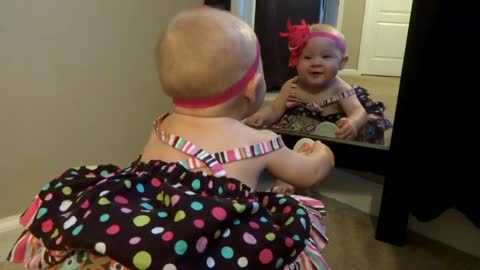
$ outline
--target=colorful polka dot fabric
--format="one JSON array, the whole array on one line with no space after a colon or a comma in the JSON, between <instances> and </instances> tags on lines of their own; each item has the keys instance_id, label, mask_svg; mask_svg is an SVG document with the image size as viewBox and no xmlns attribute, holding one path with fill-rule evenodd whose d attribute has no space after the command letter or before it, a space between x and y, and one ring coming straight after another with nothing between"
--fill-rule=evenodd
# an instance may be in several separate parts
<instances>
[{"instance_id":1,"label":"colorful polka dot fabric","mask_svg":"<svg viewBox=\"0 0 480 270\"><path fill-rule=\"evenodd\" d=\"M9 256L10 262L23 263L26 268L69 269L283 269L329 269L319 252L326 242L325 229L321 221L323 204L313 199L294 198L269 192L252 192L250 188L234 178L213 176L202 172L191 172L178 163L166 163L162 161L139 162L139 158L124 170L114 165L86 166L69 169L54 180L45 185L22 216L20 222L27 228L16 243Z\"/></svg>"}]
</instances>

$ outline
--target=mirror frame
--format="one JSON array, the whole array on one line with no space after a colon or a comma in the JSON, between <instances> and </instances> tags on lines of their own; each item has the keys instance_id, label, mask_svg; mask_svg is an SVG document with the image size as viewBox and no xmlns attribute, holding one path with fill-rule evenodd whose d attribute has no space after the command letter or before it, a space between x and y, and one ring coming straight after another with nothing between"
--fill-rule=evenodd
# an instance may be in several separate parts
<instances>
[{"instance_id":1,"label":"mirror frame","mask_svg":"<svg viewBox=\"0 0 480 270\"><path fill-rule=\"evenodd\" d=\"M320 140L330 147L335 154L336 162L336 166L338 167L370 172L382 175L385 175L388 162L389 150L390 148L383 145L379 145L366 143L352 142L330 138L320 137L311 135L310 138L314 138ZM231 10L231 0L205 0L203 4L210 5L219 5L229 8L226 10ZM292 138L285 138L286 145L292 148L295 143L301 137L296 135L296 141ZM291 135L295 136L295 134L285 131L275 130L277 133L285 135Z\"/></svg>"},{"instance_id":2,"label":"mirror frame","mask_svg":"<svg viewBox=\"0 0 480 270\"><path fill-rule=\"evenodd\" d=\"M222 6L222 9L229 10L230 12L231 8L231 0L204 0L204 5L213 6L213 7Z\"/></svg>"},{"instance_id":3,"label":"mirror frame","mask_svg":"<svg viewBox=\"0 0 480 270\"><path fill-rule=\"evenodd\" d=\"M446 151L464 151L457 141L452 148L449 142L445 143L448 147L440 153L432 150L442 145L434 136L424 140L419 140L419 136L415 132L424 122L418 120L418 114L419 110L439 112L451 98L451 94L446 94L452 83L459 89L470 87L471 81L458 82L459 73L466 76L466 70L462 68L455 69L449 77L437 80L436 84L431 82L439 77L438 72L442 66L452 66L457 67L466 66L470 61L475 62L470 58L451 58L445 59L439 56L444 52L457 49L450 43L443 40L445 32L451 31L448 27L456 24L445 23L444 17L457 22L459 35L474 32L472 21L468 21L468 15L460 11L467 9L464 5L451 4L447 1L425 0L413 0L398 96L392 138L389 151L386 159L383 190L375 236L377 240L399 246L407 244L408 221L414 207L428 207L424 202L414 199L420 197L430 199L429 194L421 193L427 186L435 195L435 188L431 189L433 185L442 184L441 179L450 173L465 168L466 156L457 153L454 158ZM437 127L443 123L444 118L434 116L427 124L432 127ZM468 106L463 102L459 102L448 108L452 111L459 111ZM450 159L445 163L435 163L439 160L444 160L446 156ZM424 218L424 222L436 218L433 213L429 218ZM454 186L445 189L446 195ZM474 43L470 44L470 51L475 47ZM434 89L436 95L430 95ZM466 11L475 12L472 8ZM461 48L468 52L469 48ZM444 136L440 136L441 140L445 140ZM473 117L468 117L469 120L473 121ZM418 173L415 169L424 171ZM451 207L446 205L445 210ZM479 23L478 17L475 22ZM429 159L428 163L423 161Z\"/></svg>"}]
</instances>

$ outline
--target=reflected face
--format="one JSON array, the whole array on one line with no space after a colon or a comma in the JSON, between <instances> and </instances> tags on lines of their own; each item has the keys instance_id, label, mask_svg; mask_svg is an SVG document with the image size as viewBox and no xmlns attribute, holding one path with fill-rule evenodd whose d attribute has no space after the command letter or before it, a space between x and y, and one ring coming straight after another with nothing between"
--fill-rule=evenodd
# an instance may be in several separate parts
<instances>
[{"instance_id":1,"label":"reflected face","mask_svg":"<svg viewBox=\"0 0 480 270\"><path fill-rule=\"evenodd\" d=\"M306 85L318 87L327 87L333 80L336 76L338 72L343 66L341 53L332 40L324 37L315 37L310 39L301 54L298 61L297 68L297 73L300 80Z\"/></svg>"}]
</instances>

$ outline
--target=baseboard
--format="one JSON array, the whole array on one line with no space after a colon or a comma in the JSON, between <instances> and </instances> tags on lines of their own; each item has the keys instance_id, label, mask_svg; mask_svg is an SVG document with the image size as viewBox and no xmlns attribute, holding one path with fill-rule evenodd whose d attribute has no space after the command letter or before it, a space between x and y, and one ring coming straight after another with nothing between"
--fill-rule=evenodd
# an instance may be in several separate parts
<instances>
[{"instance_id":1,"label":"baseboard","mask_svg":"<svg viewBox=\"0 0 480 270\"><path fill-rule=\"evenodd\" d=\"M340 71L339 70L339 75L342 76L342 75L349 76L361 76L361 73L356 69L344 69Z\"/></svg>"},{"instance_id":2,"label":"baseboard","mask_svg":"<svg viewBox=\"0 0 480 270\"><path fill-rule=\"evenodd\" d=\"M12 216L3 218L0 219L0 234L2 234L10 232L18 229L22 227L21 226L19 223L19 216L21 215L16 215Z\"/></svg>"}]
</instances>

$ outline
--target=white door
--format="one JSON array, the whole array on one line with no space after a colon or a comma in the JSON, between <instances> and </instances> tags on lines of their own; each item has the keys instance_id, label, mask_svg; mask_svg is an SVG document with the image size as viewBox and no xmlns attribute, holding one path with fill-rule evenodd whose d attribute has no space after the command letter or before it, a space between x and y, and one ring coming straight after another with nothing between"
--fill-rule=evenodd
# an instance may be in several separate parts
<instances>
[{"instance_id":1,"label":"white door","mask_svg":"<svg viewBox=\"0 0 480 270\"><path fill-rule=\"evenodd\" d=\"M412 0L366 0L366 1L360 51L359 62L359 72L362 74L392 76L400 76L402 67L411 9L412 4Z\"/></svg>"}]
</instances>

